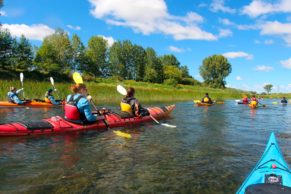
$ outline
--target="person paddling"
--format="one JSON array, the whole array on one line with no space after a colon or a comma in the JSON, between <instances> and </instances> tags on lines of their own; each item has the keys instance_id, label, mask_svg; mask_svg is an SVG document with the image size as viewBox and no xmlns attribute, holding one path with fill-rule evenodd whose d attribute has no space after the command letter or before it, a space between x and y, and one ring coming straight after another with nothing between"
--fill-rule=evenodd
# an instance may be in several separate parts
<instances>
[{"instance_id":1,"label":"person paddling","mask_svg":"<svg viewBox=\"0 0 291 194\"><path fill-rule=\"evenodd\" d=\"M284 96L281 100L282 105L283 104L287 104L288 102L286 98Z\"/></svg>"},{"instance_id":2,"label":"person paddling","mask_svg":"<svg viewBox=\"0 0 291 194\"><path fill-rule=\"evenodd\" d=\"M10 91L7 94L8 100L9 102L21 105L26 103L26 101L20 100L18 96L19 93L25 89L23 88L22 88L18 90L17 91L16 87L10 87Z\"/></svg>"},{"instance_id":3,"label":"person paddling","mask_svg":"<svg viewBox=\"0 0 291 194\"><path fill-rule=\"evenodd\" d=\"M127 94L126 95L122 100L120 104L120 107L122 112L126 112L133 116L140 117L149 115L149 113L147 109L143 108L142 107L137 99L134 97L135 93L135 89L131 87L130 86L127 90Z\"/></svg>"},{"instance_id":4,"label":"person paddling","mask_svg":"<svg viewBox=\"0 0 291 194\"><path fill-rule=\"evenodd\" d=\"M97 118L92 112L90 106L89 99L90 101L91 96L88 96L89 100L87 98L87 89L85 85L86 84L76 84L70 87L73 93L67 96L66 103L64 108L65 114L65 119L72 122L86 124L96 122Z\"/></svg>"},{"instance_id":5,"label":"person paddling","mask_svg":"<svg viewBox=\"0 0 291 194\"><path fill-rule=\"evenodd\" d=\"M242 100L242 103L245 104L249 104L249 100L247 96L248 95L245 95Z\"/></svg>"},{"instance_id":6,"label":"person paddling","mask_svg":"<svg viewBox=\"0 0 291 194\"><path fill-rule=\"evenodd\" d=\"M205 95L202 99L201 101L202 103L213 104L213 102L211 98L210 98L208 93L205 93Z\"/></svg>"},{"instance_id":7,"label":"person paddling","mask_svg":"<svg viewBox=\"0 0 291 194\"><path fill-rule=\"evenodd\" d=\"M50 103L54 105L58 105L62 103L60 101L56 101L52 93L53 93L54 90L51 88L50 89L49 88L45 94L45 102Z\"/></svg>"},{"instance_id":8,"label":"person paddling","mask_svg":"<svg viewBox=\"0 0 291 194\"><path fill-rule=\"evenodd\" d=\"M251 99L250 104L252 107L257 107L257 106L259 103L258 99L254 96L256 95L253 95Z\"/></svg>"}]
</instances>

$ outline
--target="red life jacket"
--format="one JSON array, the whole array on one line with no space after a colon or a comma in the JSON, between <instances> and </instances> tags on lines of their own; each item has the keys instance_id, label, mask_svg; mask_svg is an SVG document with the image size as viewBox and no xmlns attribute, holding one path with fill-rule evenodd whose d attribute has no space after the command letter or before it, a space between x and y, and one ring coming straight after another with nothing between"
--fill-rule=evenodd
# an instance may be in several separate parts
<instances>
[{"instance_id":1,"label":"red life jacket","mask_svg":"<svg viewBox=\"0 0 291 194\"><path fill-rule=\"evenodd\" d=\"M253 98L252 96L251 101L257 101L257 100L254 96Z\"/></svg>"},{"instance_id":2,"label":"red life jacket","mask_svg":"<svg viewBox=\"0 0 291 194\"><path fill-rule=\"evenodd\" d=\"M80 112L77 106L78 103L81 98L85 98L85 97L81 95L76 99L74 101L74 95L71 95L71 96L68 102L67 101L64 107L65 119L67 119L73 121L83 121L85 119L85 115L81 113Z\"/></svg>"}]
</instances>

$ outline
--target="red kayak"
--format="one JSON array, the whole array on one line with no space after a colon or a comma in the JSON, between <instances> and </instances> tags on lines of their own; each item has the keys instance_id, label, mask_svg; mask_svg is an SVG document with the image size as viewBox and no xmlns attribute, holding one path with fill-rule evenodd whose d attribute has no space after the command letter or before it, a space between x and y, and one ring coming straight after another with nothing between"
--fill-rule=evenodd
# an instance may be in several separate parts
<instances>
[{"instance_id":1,"label":"red kayak","mask_svg":"<svg viewBox=\"0 0 291 194\"><path fill-rule=\"evenodd\" d=\"M39 135L45 135L65 133L72 132L79 132L91 130L103 130L108 128L121 127L128 125L138 124L144 122L153 121L150 116L145 116L140 118L136 117L122 118L119 114L115 113L108 113L104 115L104 119L101 119L96 122L92 124L85 124L87 125L73 123L68 121L63 118L59 116L55 116L47 119L43 119L40 121L27 121L11 123L3 124L0 125L0 137L18 136ZM157 119L161 119L167 116L172 112L176 105L172 105L170 106L160 107L156 107L148 108L150 115Z\"/></svg>"}]
</instances>

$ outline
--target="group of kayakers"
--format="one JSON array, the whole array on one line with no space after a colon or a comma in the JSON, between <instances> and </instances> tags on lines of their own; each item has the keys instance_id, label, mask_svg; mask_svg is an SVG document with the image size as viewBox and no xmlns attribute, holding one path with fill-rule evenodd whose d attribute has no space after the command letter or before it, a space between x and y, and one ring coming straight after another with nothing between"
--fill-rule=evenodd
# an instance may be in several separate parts
<instances>
[{"instance_id":1,"label":"group of kayakers","mask_svg":"<svg viewBox=\"0 0 291 194\"><path fill-rule=\"evenodd\" d=\"M91 123L96 122L97 118L97 113L93 114L90 105L92 98L89 94L85 84L75 84L71 86L72 94L67 96L65 106L64 105L65 118L70 121L78 123L78 122L85 123ZM121 101L120 106L121 112L126 113L128 117L134 116L137 117L141 117L149 115L148 110L142 107L139 102L135 97L135 92L134 88L130 87L127 90L126 95ZM22 88L18 90L14 87L10 87L10 90L7 95L9 102L17 104L22 105L28 102L30 102L26 100L24 101L20 99L18 95L24 89ZM46 91L44 101L56 105L58 105L62 102L54 99L53 92L57 90L51 88Z\"/></svg>"},{"instance_id":2,"label":"group of kayakers","mask_svg":"<svg viewBox=\"0 0 291 194\"><path fill-rule=\"evenodd\" d=\"M250 105L255 107L259 104L260 104L259 100L257 99L255 95L251 95L253 96L249 99L247 95L244 95L241 101L241 104L250 104ZM285 98L287 97L282 97L281 102L283 104L287 104L288 102L289 101Z\"/></svg>"}]
</instances>

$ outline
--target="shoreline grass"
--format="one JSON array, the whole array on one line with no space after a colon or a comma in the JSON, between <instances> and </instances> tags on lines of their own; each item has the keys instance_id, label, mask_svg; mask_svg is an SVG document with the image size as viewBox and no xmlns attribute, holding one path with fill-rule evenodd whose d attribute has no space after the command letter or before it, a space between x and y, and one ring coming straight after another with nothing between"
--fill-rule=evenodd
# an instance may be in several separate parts
<instances>
[{"instance_id":1,"label":"shoreline grass","mask_svg":"<svg viewBox=\"0 0 291 194\"><path fill-rule=\"evenodd\" d=\"M100 79L99 82L90 82L86 83L88 90L90 94L93 98L95 103L100 106L105 105L113 105L119 104L123 96L119 94L116 90L116 85L121 84L126 87L130 86L135 88L136 92L136 96L142 104L147 104L161 102L191 101L194 99L201 99L207 91L212 99L240 99L244 93L250 94L244 91L230 88L224 89L218 89L210 88L199 86L193 86L179 85L175 87L167 85L161 84L154 84L142 82L136 82L131 80L127 80L122 82L104 79ZM43 99L46 91L53 86L47 81L41 81L43 82L35 81L28 80L24 81L25 95L26 99ZM7 100L7 94L10 86L14 86L21 89L21 84L19 80L0 80L0 100ZM60 83L56 82L55 85L58 91L54 93L55 98L58 98L58 95L62 100L71 92L69 88L74 83ZM19 95L22 97L22 94Z\"/></svg>"}]
</instances>

